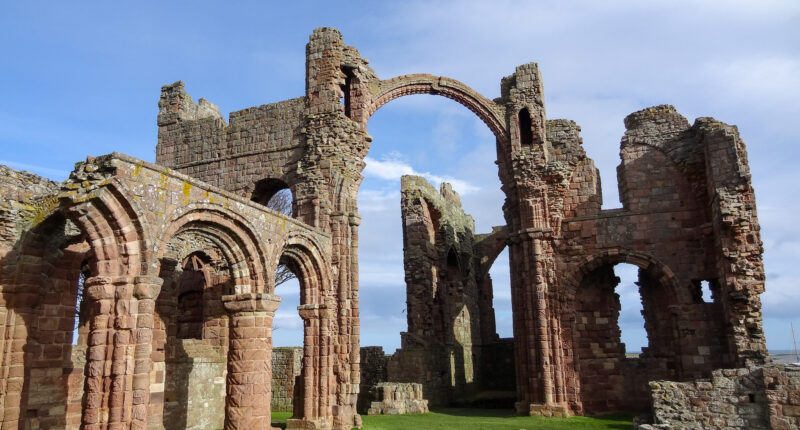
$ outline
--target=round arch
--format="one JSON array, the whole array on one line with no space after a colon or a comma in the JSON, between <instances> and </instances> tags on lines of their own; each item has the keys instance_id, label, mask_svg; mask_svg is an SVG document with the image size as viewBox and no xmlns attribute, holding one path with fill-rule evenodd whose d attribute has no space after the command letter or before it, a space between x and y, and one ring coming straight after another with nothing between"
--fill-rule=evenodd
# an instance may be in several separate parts
<instances>
[{"instance_id":1,"label":"round arch","mask_svg":"<svg viewBox=\"0 0 800 430\"><path fill-rule=\"evenodd\" d=\"M621 263L627 263L638 267L646 271L657 281L662 285L669 288L671 295L677 299L679 303L686 303L689 298L686 290L680 288L678 278L670 268L651 255L636 251L614 248L585 257L571 273L563 278L562 293L568 299L574 299L583 277L601 266L606 264L615 265Z\"/></svg>"},{"instance_id":2,"label":"round arch","mask_svg":"<svg viewBox=\"0 0 800 430\"><path fill-rule=\"evenodd\" d=\"M129 194L116 178L102 187L91 191L90 197L83 201L62 203L62 208L67 217L79 227L90 247L90 265L93 276L133 276L146 275L147 267L141 263L148 260L149 229L144 228L142 219L138 214L143 213L136 202L125 198Z\"/></svg>"},{"instance_id":3,"label":"round arch","mask_svg":"<svg viewBox=\"0 0 800 430\"><path fill-rule=\"evenodd\" d=\"M381 81L381 91L372 98L367 113L367 119L373 115L380 107L397 98L408 95L421 94L440 95L455 101L476 114L489 128L499 141L508 141L508 135L503 117L500 113L500 108L493 102L466 85L456 80L445 77L439 77L427 74L409 74Z\"/></svg>"},{"instance_id":4,"label":"round arch","mask_svg":"<svg viewBox=\"0 0 800 430\"><path fill-rule=\"evenodd\" d=\"M576 386L570 402L574 402L577 409L587 413L596 413L609 410L645 410L647 381L654 379L674 379L680 377L681 363L676 352L682 348L677 329L678 322L673 313L674 306L686 303L689 289L681 289L677 277L671 269L656 258L646 253L613 247L583 258L569 275L563 278L560 291L561 323L564 349L571 351L574 358L570 372L575 372L573 380ZM616 290L619 280L614 271L614 266L622 262L639 268L639 292L644 311L642 315L648 343L637 358L627 357L620 327L620 300ZM623 381L616 384L608 385L609 380Z\"/></svg>"},{"instance_id":5,"label":"round arch","mask_svg":"<svg viewBox=\"0 0 800 430\"><path fill-rule=\"evenodd\" d=\"M173 238L184 231L191 230L214 238L214 242L220 245L221 249L226 250L233 276L236 292L248 292L257 293L266 291L264 279L267 252L261 247L254 230L245 219L229 211L220 210L214 207L199 207L195 205L190 205L189 210L173 219L164 233L157 248L155 264L158 265L166 250L167 245Z\"/></svg>"},{"instance_id":6,"label":"round arch","mask_svg":"<svg viewBox=\"0 0 800 430\"><path fill-rule=\"evenodd\" d=\"M314 238L302 231L293 231L288 234L276 261L271 269L276 269L278 264L286 264L299 280L301 289L301 305L314 304L321 304L325 292L330 290L331 283L330 274L325 268L330 266L326 262L319 243ZM270 293L274 294L274 285L270 284Z\"/></svg>"}]
</instances>

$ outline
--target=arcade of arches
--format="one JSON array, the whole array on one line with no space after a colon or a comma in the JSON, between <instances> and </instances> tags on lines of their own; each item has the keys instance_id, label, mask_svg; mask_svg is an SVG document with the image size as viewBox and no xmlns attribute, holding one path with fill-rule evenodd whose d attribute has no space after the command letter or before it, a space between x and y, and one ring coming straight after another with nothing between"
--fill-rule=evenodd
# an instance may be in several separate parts
<instances>
[{"instance_id":1,"label":"arcade of arches","mask_svg":"<svg viewBox=\"0 0 800 430\"><path fill-rule=\"evenodd\" d=\"M555 416L647 408L647 380L662 379L682 381L710 376L714 369L759 365L768 361L761 323L760 295L764 289L761 242L745 147L735 127L704 117L691 124L670 106L656 106L626 117L618 179L623 208L603 211L598 172L581 147L580 126L569 120L546 120L541 77L536 63L525 64L501 81L501 97L491 101L454 79L418 74L381 80L354 48L345 45L337 29L315 29L307 46L306 96L233 112L226 121L215 106L202 98L195 104L180 81L161 88L155 165L116 153L79 162L67 181L59 184L6 168L0 176L0 388L2 429L70 428L101 429L215 428L259 430L269 428L272 384L272 320L279 301L271 274L285 263L299 279L304 339L293 384L291 428L348 429L361 424L357 404L366 379L359 338L358 236L360 219L356 198L370 142L365 122L381 105L408 94L434 94L449 98L471 109L496 136L498 171L505 197L505 225L480 235L449 185L437 191L421 178L403 178L402 203L409 328L402 336L402 348L382 365L389 381L419 383L431 404L463 404L486 390L510 390L509 401L520 414ZM649 346L637 359L626 358L620 342L614 264L637 265ZM500 340L495 332L489 267L506 247L510 258L514 338ZM263 206L277 189L291 189L293 218ZM707 280L714 300L703 301L698 289ZM78 298L82 322L74 336Z\"/></svg>"}]
</instances>

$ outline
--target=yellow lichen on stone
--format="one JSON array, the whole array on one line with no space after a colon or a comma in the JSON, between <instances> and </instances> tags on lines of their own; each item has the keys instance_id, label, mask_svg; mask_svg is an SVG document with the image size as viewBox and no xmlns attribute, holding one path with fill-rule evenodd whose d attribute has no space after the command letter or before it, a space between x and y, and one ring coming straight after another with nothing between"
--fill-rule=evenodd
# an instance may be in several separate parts
<instances>
[{"instance_id":1,"label":"yellow lichen on stone","mask_svg":"<svg viewBox=\"0 0 800 430\"><path fill-rule=\"evenodd\" d=\"M183 183L182 190L183 193L187 198L190 197L190 193L193 186L187 182L184 181Z\"/></svg>"}]
</instances>

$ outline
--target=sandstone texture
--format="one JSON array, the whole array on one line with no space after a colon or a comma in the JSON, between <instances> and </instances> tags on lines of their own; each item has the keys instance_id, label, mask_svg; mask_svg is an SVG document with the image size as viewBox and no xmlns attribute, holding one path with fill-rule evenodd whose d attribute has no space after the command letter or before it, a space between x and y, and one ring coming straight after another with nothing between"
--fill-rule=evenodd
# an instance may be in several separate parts
<instances>
[{"instance_id":1,"label":"sandstone texture","mask_svg":"<svg viewBox=\"0 0 800 430\"><path fill-rule=\"evenodd\" d=\"M413 383L394 383L384 382L378 384L370 390L370 397L377 400L371 402L367 415L381 415L416 414L428 412L428 401L422 398L422 385Z\"/></svg>"},{"instance_id":2,"label":"sandstone texture","mask_svg":"<svg viewBox=\"0 0 800 430\"><path fill-rule=\"evenodd\" d=\"M769 366L734 369L720 369L713 371L711 378L688 382L655 381L650 383L653 403L653 424L642 424L637 427L642 430L661 429L800 429L800 367L773 364Z\"/></svg>"},{"instance_id":3,"label":"sandstone texture","mask_svg":"<svg viewBox=\"0 0 800 430\"><path fill-rule=\"evenodd\" d=\"M420 73L381 80L355 48L346 45L337 29L318 28L306 46L306 93L298 98L232 112L226 119L209 100L193 101L182 81L163 86L158 101L156 163L148 163L119 153L87 158L60 184L8 168L0 171L0 429L173 429L184 428L269 429L271 407L293 410L288 429L348 429L361 426L358 400L365 390L377 393L381 410L423 412L426 399L433 405L455 405L508 396L520 414L563 416L619 410L650 411L650 391L667 393L663 404L655 399L654 420L683 420L670 398L699 399L685 410L710 423L734 408L747 425L796 426L797 392L792 373L758 367L767 363L760 302L765 280L758 220L745 147L736 127L705 117L689 122L670 105L654 106L627 116L617 175L623 208L603 211L599 173L583 150L579 125L566 119L546 119L542 77L536 63L523 64L500 82L500 97L491 101L457 80ZM408 303L408 330L402 334L402 348L389 357L360 349L358 250L360 220L357 195L371 142L366 123L377 109L396 98L416 94L442 95L466 107L488 126L495 137L506 225L481 234L461 207L459 196L445 183L438 191L419 177L403 177L401 201ZM614 264L636 264L649 344L637 358L627 358L620 337ZM285 264L299 279L304 343L291 359L272 349L273 316L280 305L272 275ZM489 267L504 248L510 255L514 339L497 338ZM695 382L721 376L735 385L763 379L766 389L753 392L756 404L768 405L765 415L727 399L726 382ZM282 188L292 192L291 216L271 210L264 204ZM704 301L700 287L708 283L713 297Z\"/></svg>"}]
</instances>

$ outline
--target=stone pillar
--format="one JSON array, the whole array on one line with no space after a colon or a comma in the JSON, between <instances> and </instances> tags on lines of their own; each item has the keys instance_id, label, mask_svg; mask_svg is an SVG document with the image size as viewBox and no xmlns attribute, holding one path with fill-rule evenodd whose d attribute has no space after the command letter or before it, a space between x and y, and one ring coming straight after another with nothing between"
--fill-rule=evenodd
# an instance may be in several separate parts
<instances>
[{"instance_id":1,"label":"stone pillar","mask_svg":"<svg viewBox=\"0 0 800 430\"><path fill-rule=\"evenodd\" d=\"M299 313L304 322L304 343L302 367L302 379L303 389L302 408L295 404L295 412L292 419L287 420L287 429L330 429L334 418L332 401L336 392L335 379L333 372L333 337L329 328L333 317L331 310L324 305L308 304L298 307Z\"/></svg>"},{"instance_id":2,"label":"stone pillar","mask_svg":"<svg viewBox=\"0 0 800 430\"><path fill-rule=\"evenodd\" d=\"M514 327L516 358L518 400L515 406L518 413L535 416L570 416L572 412L566 402L566 383L563 372L562 348L556 314L552 308L553 302L551 289L552 255L545 234L534 229L525 229L512 236L509 248L512 270L512 303L514 314Z\"/></svg>"},{"instance_id":3,"label":"stone pillar","mask_svg":"<svg viewBox=\"0 0 800 430\"><path fill-rule=\"evenodd\" d=\"M357 412L357 404L361 382L360 355L360 329L359 296L359 272L358 259L359 229L362 217L356 213L351 213L348 218L351 234L351 258L350 273L351 279L349 299L345 303L349 302L350 308L348 312L350 329L350 364L349 395L347 415L352 414L352 422L347 422L350 416L342 416L342 427L353 426L361 428L362 421ZM331 345L331 367L333 367L335 351L335 347Z\"/></svg>"},{"instance_id":4,"label":"stone pillar","mask_svg":"<svg viewBox=\"0 0 800 430\"><path fill-rule=\"evenodd\" d=\"M108 429L113 430L129 428L132 420L133 392L133 375L135 359L135 343L133 333L136 325L137 301L133 296L134 279L130 278L120 277L114 279L113 283L115 292L113 327L113 337L108 337L112 346L111 379L108 412Z\"/></svg>"},{"instance_id":5,"label":"stone pillar","mask_svg":"<svg viewBox=\"0 0 800 430\"><path fill-rule=\"evenodd\" d=\"M24 422L26 410L25 405L24 392L31 389L27 386L30 379L30 366L26 367L26 355L35 354L28 350L28 344L29 328L37 315L35 311L40 305L42 297L38 292L39 284L26 282L13 286L8 284L0 286L3 294L0 294L0 306L4 309L0 314L1 321L0 326L0 426L3 430L8 429L16 429Z\"/></svg>"},{"instance_id":6,"label":"stone pillar","mask_svg":"<svg viewBox=\"0 0 800 430\"><path fill-rule=\"evenodd\" d=\"M115 286L111 277L98 276L86 279L84 286L84 303L89 304L90 320L90 332L88 338L88 344L84 388L84 396L82 416L82 428L86 430L98 430L108 428L109 416L108 405L109 397L108 388L111 384L111 360L113 349L109 347L114 332L113 328L114 320L112 315L114 306Z\"/></svg>"},{"instance_id":7,"label":"stone pillar","mask_svg":"<svg viewBox=\"0 0 800 430\"><path fill-rule=\"evenodd\" d=\"M24 363L25 348L27 344L28 324L26 320L30 320L30 311L24 308L22 312L12 309L2 314L3 321L0 334L2 350L0 354L0 391L0 426L4 429L17 429L24 420L23 390L29 371L26 371Z\"/></svg>"},{"instance_id":8,"label":"stone pillar","mask_svg":"<svg viewBox=\"0 0 800 430\"><path fill-rule=\"evenodd\" d=\"M154 301L160 290L161 278L138 277L140 278L99 276L85 280L85 301L90 305L91 323L88 343L84 401L82 419L84 429L146 429L147 411L149 396L149 378L151 363L152 328Z\"/></svg>"},{"instance_id":9,"label":"stone pillar","mask_svg":"<svg viewBox=\"0 0 800 430\"><path fill-rule=\"evenodd\" d=\"M135 346L135 359L133 368L131 430L147 429L148 410L150 401L150 377L152 369L153 329L154 325L155 301L161 289L163 279L156 277L140 277L135 280L133 294L134 300L138 301L135 330L132 342Z\"/></svg>"},{"instance_id":10,"label":"stone pillar","mask_svg":"<svg viewBox=\"0 0 800 430\"><path fill-rule=\"evenodd\" d=\"M271 384L272 328L274 313L281 300L279 296L263 293L245 293L225 296L221 299L230 315L230 340L229 347L225 430L260 430L271 429Z\"/></svg>"}]
</instances>

